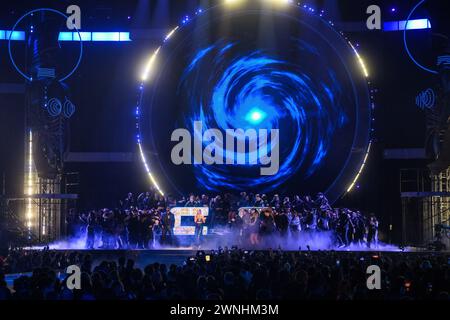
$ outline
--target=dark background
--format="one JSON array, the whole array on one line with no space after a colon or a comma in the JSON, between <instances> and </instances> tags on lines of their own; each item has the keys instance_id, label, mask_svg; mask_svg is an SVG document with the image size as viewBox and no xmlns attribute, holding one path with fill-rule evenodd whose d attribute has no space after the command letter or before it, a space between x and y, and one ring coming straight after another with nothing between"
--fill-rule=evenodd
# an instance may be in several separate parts
<instances>
[{"instance_id":1,"label":"dark background","mask_svg":"<svg viewBox=\"0 0 450 320\"><path fill-rule=\"evenodd\" d=\"M85 43L84 59L74 76L67 81L77 110L71 121L70 152L136 152L134 122L134 109L138 84L142 67L148 57L171 27L176 26L184 15L195 12L200 3L206 9L209 1L184 0L122 1L18 1L2 2L0 9L0 29L11 29L15 21L24 13L34 8L49 7L62 11L69 5L76 4L82 8L82 29L92 31L129 31L148 28L153 35L152 39L138 41L105 43L99 42ZM401 214L399 180L399 169L424 167L427 161L393 161L383 160L383 153L386 148L423 148L425 138L425 125L423 112L415 106L415 97L421 91L436 84L437 79L416 67L407 56L403 48L403 32L366 31L362 32L347 32L351 41L360 45L359 51L367 63L373 87L377 90L375 97L376 104L375 143L366 168L359 182L360 187L343 199L340 204L356 207L366 212L373 212L380 216L383 231L393 224L392 240L399 241L401 228ZM146 189L148 181L141 164L137 161L133 163L113 164L68 164L66 171L80 172L80 209L111 206L128 191L137 192ZM25 97L19 94L0 94L0 175L4 172L6 179L6 192L9 197L23 194L24 114ZM337 23L355 22L364 23L367 18L366 9L369 5L377 4L383 9L383 21L405 20L410 10L418 1L382 1L327 0L323 1L307 1L314 7L324 9L328 17ZM427 66L434 66L434 55L430 30L419 30L410 32L409 44L416 57ZM448 23L449 11L445 8L447 0L429 0L430 5L418 10L417 17L423 18L430 17L434 31L449 34ZM0 40L0 83L24 84L24 80L16 73L9 60L6 41ZM73 44L73 51L78 49L77 42ZM390 12L394 6L397 12Z\"/></svg>"}]
</instances>

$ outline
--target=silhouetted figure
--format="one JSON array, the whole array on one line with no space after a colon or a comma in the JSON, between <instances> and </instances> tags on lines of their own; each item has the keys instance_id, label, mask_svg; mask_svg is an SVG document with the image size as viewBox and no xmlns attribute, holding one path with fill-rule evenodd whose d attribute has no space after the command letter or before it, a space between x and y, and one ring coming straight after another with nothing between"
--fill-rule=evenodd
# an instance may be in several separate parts
<instances>
[{"instance_id":1,"label":"silhouetted figure","mask_svg":"<svg viewBox=\"0 0 450 320\"><path fill-rule=\"evenodd\" d=\"M368 231L367 244L369 248L373 247L374 246L376 247L378 244L378 233L379 223L377 219L373 214L369 219L368 227Z\"/></svg>"},{"instance_id":2,"label":"silhouetted figure","mask_svg":"<svg viewBox=\"0 0 450 320\"><path fill-rule=\"evenodd\" d=\"M164 244L173 245L174 239L173 240L174 235L175 219L175 215L168 209L164 215L162 217L162 243Z\"/></svg>"}]
</instances>

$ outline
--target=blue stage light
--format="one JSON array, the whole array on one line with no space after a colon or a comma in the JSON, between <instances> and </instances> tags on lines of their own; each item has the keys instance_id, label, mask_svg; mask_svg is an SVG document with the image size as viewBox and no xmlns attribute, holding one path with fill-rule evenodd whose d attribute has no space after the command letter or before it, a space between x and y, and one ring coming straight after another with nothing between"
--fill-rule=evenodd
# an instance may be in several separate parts
<instances>
[{"instance_id":1,"label":"blue stage light","mask_svg":"<svg viewBox=\"0 0 450 320\"><path fill-rule=\"evenodd\" d=\"M131 36L130 32L66 32L60 32L58 37L58 41L73 41L77 42L80 41L80 37L83 42L96 41L119 42L131 42ZM25 41L25 31L14 31L11 36L11 40L16 41ZM11 33L11 31L5 30L0 30L0 40L8 40ZM34 29L32 26L29 33L33 33Z\"/></svg>"},{"instance_id":2,"label":"blue stage light","mask_svg":"<svg viewBox=\"0 0 450 320\"><path fill-rule=\"evenodd\" d=\"M9 40L10 39L16 41L21 41L25 40L25 32L21 31L13 31L11 35L11 31L7 31L9 30L5 31L5 40Z\"/></svg>"},{"instance_id":3,"label":"blue stage light","mask_svg":"<svg viewBox=\"0 0 450 320\"><path fill-rule=\"evenodd\" d=\"M73 41L73 33L71 32L60 32L58 39L58 41Z\"/></svg>"},{"instance_id":4,"label":"blue stage light","mask_svg":"<svg viewBox=\"0 0 450 320\"><path fill-rule=\"evenodd\" d=\"M76 31L74 34L73 32L73 41L80 41L80 36L82 41L91 41L92 39L92 33L90 32L80 32L80 34L79 35Z\"/></svg>"},{"instance_id":5,"label":"blue stage light","mask_svg":"<svg viewBox=\"0 0 450 320\"><path fill-rule=\"evenodd\" d=\"M258 125L262 123L267 117L267 114L261 110L256 108L254 109L253 109L248 113L245 120L254 125Z\"/></svg>"},{"instance_id":6,"label":"blue stage light","mask_svg":"<svg viewBox=\"0 0 450 320\"><path fill-rule=\"evenodd\" d=\"M411 20L393 21L385 22L384 25L384 31L395 31L414 30L418 30L431 29L431 23L429 19L414 19L416 20Z\"/></svg>"},{"instance_id":7,"label":"blue stage light","mask_svg":"<svg viewBox=\"0 0 450 320\"><path fill-rule=\"evenodd\" d=\"M120 41L120 33L118 32L93 32L92 35L92 41Z\"/></svg>"},{"instance_id":8,"label":"blue stage light","mask_svg":"<svg viewBox=\"0 0 450 320\"><path fill-rule=\"evenodd\" d=\"M121 32L120 31L119 36L121 42L126 42L131 41L130 34L129 32Z\"/></svg>"},{"instance_id":9,"label":"blue stage light","mask_svg":"<svg viewBox=\"0 0 450 320\"><path fill-rule=\"evenodd\" d=\"M384 31L399 31L399 21L389 21L384 23Z\"/></svg>"},{"instance_id":10,"label":"blue stage light","mask_svg":"<svg viewBox=\"0 0 450 320\"><path fill-rule=\"evenodd\" d=\"M400 21L399 24L399 29L402 30L416 30L429 29L431 28L431 24L428 19L416 19L414 20L404 21Z\"/></svg>"}]
</instances>

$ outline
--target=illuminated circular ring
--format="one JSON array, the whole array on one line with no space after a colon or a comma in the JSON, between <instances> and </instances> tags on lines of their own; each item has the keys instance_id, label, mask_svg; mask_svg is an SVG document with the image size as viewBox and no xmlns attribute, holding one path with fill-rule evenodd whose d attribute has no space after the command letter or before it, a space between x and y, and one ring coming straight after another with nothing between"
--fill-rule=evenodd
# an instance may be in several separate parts
<instances>
[{"instance_id":1,"label":"illuminated circular ring","mask_svg":"<svg viewBox=\"0 0 450 320\"><path fill-rule=\"evenodd\" d=\"M190 18L186 16L182 23L174 28L164 37L163 42L151 55L145 68L139 87L138 101L135 109L136 123L136 139L140 154L140 157L152 185L161 195L165 195L163 191L155 177L151 169L144 150L140 120L141 122L142 105L144 97L145 84L150 77L151 77L152 67L156 60L165 43L169 41L171 37L185 25L190 22ZM359 166L359 170L351 181L349 185L345 190L344 195L351 192L356 187L357 183L363 172L367 163L373 143L372 137L370 137L363 152L364 156ZM368 87L370 84L368 71L362 59L354 45L340 32L340 34L344 37L355 54L357 63L360 67L361 72L367 80ZM304 5L294 4L302 9L302 6L305 11L314 12L315 10ZM373 101L373 90L370 95L371 105L370 105L372 112L375 108L375 104ZM334 22L324 20L322 11L318 16L331 26L334 26ZM197 15L201 14L207 10L199 9L195 14ZM208 10L213 9L221 5L211 6ZM373 129L369 128L372 133Z\"/></svg>"},{"instance_id":2,"label":"illuminated circular ring","mask_svg":"<svg viewBox=\"0 0 450 320\"><path fill-rule=\"evenodd\" d=\"M26 75L16 64L11 51L11 40L13 33L17 27L20 22L27 16L36 12L42 11L46 11L56 13L67 19L66 20L70 18L65 14L57 10L49 8L38 8L40 9L35 9L26 13L19 18L13 27L10 33L8 40L8 51L10 59L14 67L18 72L21 75L27 80L31 82L33 78ZM64 77L57 81L63 82L73 75L74 72L76 71L80 64L83 56L83 43L81 35L79 30L74 26L78 34L80 41L80 52L78 60L75 66L70 73L69 73Z\"/></svg>"},{"instance_id":3,"label":"illuminated circular ring","mask_svg":"<svg viewBox=\"0 0 450 320\"><path fill-rule=\"evenodd\" d=\"M429 68L426 67L419 63L414 57L410 51L407 42L407 28L408 24L410 21L412 16L419 6L420 6L427 0L421 0L412 10L408 16L407 20L406 21L404 33L404 45L408 55L413 62L420 68L425 71L434 74L438 74L438 72Z\"/></svg>"}]
</instances>

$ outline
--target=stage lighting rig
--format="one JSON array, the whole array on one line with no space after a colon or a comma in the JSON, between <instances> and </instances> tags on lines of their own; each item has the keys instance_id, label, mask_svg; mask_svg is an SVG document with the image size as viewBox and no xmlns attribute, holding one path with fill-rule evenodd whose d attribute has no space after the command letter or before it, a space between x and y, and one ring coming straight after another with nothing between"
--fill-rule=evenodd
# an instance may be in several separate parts
<instances>
[{"instance_id":1,"label":"stage lighting rig","mask_svg":"<svg viewBox=\"0 0 450 320\"><path fill-rule=\"evenodd\" d=\"M68 16L64 13L50 8L38 8L23 14L12 27L11 35L17 30L24 28L29 31L24 33L27 54L22 66L18 65L15 55L19 49L11 40L11 36L8 40L8 50L11 63L16 70L26 81L25 89L26 101L26 122L25 129L26 143L25 152L24 195L16 201L25 201L23 220L27 230L27 237L31 241L35 235L40 242L58 238L61 231L61 224L51 222L62 218L63 203L67 199L60 193L63 192L64 156L66 150L69 120L75 112L76 108L72 101L69 88L65 81L73 75L80 64L83 54L83 38L78 30L75 30L79 40L79 46L75 54L78 58L72 61L67 61L68 50L72 50L69 46L65 46L64 35L69 34L75 34L75 32L65 32L66 23L61 23L68 20Z\"/></svg>"}]
</instances>

